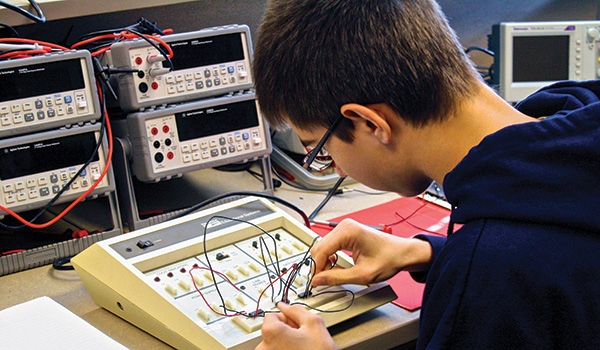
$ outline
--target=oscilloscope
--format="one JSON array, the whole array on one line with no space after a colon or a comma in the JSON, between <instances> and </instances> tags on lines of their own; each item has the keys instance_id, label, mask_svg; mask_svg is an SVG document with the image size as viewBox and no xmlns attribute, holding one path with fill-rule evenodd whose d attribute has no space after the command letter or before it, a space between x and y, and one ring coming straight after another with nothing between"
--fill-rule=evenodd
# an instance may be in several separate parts
<instances>
[{"instance_id":1,"label":"oscilloscope","mask_svg":"<svg viewBox=\"0 0 600 350\"><path fill-rule=\"evenodd\" d=\"M366 286L348 285L308 289L312 268L309 257L309 248L318 236L282 210L266 200L249 197L242 199L96 243L71 260L83 283L97 304L176 348L183 349L254 349L261 339L260 330L264 314L275 310L275 303L283 298L292 304L300 303L321 316L328 327L392 301L397 296L386 282ZM350 267L353 261L345 253L338 253L337 266Z\"/></svg>"},{"instance_id":2,"label":"oscilloscope","mask_svg":"<svg viewBox=\"0 0 600 350\"><path fill-rule=\"evenodd\" d=\"M579 81L596 79L600 78L600 21L574 21L572 22L507 22L494 25L489 40L489 47L495 53L494 60L494 75L493 84L498 85L499 95L509 102L518 102L539 89L554 82L562 80L572 80Z\"/></svg>"}]
</instances>

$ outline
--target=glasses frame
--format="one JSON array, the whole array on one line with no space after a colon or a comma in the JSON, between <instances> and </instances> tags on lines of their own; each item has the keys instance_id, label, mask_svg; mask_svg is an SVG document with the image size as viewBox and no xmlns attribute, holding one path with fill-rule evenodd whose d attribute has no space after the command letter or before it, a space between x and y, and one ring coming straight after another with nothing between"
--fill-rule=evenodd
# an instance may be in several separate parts
<instances>
[{"instance_id":1,"label":"glasses frame","mask_svg":"<svg viewBox=\"0 0 600 350\"><path fill-rule=\"evenodd\" d=\"M314 148L307 153L303 160L303 168L308 170L311 164L312 164L319 153L320 153L328 139L340 122L344 117L340 114L334 122L329 127L324 135Z\"/></svg>"}]
</instances>

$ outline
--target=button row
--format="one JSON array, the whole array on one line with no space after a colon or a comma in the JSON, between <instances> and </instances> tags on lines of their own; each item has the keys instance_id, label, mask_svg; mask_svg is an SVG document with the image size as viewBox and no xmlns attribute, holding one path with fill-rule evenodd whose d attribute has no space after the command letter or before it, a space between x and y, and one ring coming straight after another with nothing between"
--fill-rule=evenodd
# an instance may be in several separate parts
<instances>
[{"instance_id":1,"label":"button row","mask_svg":"<svg viewBox=\"0 0 600 350\"><path fill-rule=\"evenodd\" d=\"M32 102L16 103L0 106L0 114L16 113L21 112L31 111L35 108L36 109L40 109L44 108L44 106L48 107L59 106L63 104L63 103L68 104L73 101L72 96L68 95L63 97L49 98L42 100L38 99Z\"/></svg>"},{"instance_id":2,"label":"button row","mask_svg":"<svg viewBox=\"0 0 600 350\"><path fill-rule=\"evenodd\" d=\"M234 85L236 81L235 77L231 76L231 77L216 78L212 80L201 81L193 82L187 82L185 85L181 83L174 85L167 85L167 91L169 94L182 93L186 91L202 90L206 85L206 88L210 88L214 86L226 85L230 83Z\"/></svg>"},{"instance_id":3,"label":"button row","mask_svg":"<svg viewBox=\"0 0 600 350\"><path fill-rule=\"evenodd\" d=\"M191 73L169 75L165 77L166 84L172 84L181 83L185 81L199 80L204 78L219 77L220 75L224 75L231 74L235 73L235 67L231 65L229 66L223 66L219 68L215 67L211 70L212 69L206 69L202 72L198 71ZM242 63L238 67L238 77L242 80L246 78L247 74Z\"/></svg>"},{"instance_id":4,"label":"button row","mask_svg":"<svg viewBox=\"0 0 600 350\"><path fill-rule=\"evenodd\" d=\"M217 157L221 155L227 155L228 153L232 153L239 152L250 149L250 144L246 142L235 145L230 145L227 147L222 147L218 149L205 150L186 153L182 154L182 161L185 163L189 163L193 161L198 161L201 159L207 160L206 159Z\"/></svg>"},{"instance_id":5,"label":"button row","mask_svg":"<svg viewBox=\"0 0 600 350\"><path fill-rule=\"evenodd\" d=\"M198 161L226 155L231 153L240 152L251 149L251 145L249 141L251 135L247 132L242 133L237 133L226 137L222 136L217 139L206 140L189 144L185 144L181 146L182 158L183 163L189 163L193 161ZM162 152L157 152L154 157L155 161L159 163L163 162L165 157ZM152 144L154 148L158 149L161 146L159 141L154 141ZM258 136L258 143L256 135L253 139L255 144L260 144L261 140ZM167 157L168 159L172 159L172 157Z\"/></svg>"},{"instance_id":6,"label":"button row","mask_svg":"<svg viewBox=\"0 0 600 350\"><path fill-rule=\"evenodd\" d=\"M39 99L32 102L16 103L10 105L4 105L0 106L0 125L5 126L16 124L26 123L45 120L47 118L53 118L57 116L74 115L76 112L80 114L87 111L87 103L84 96L81 94L76 97L77 101L73 104L73 97L69 95L52 99L48 98L44 100ZM47 110L43 108L48 107Z\"/></svg>"},{"instance_id":7,"label":"button row","mask_svg":"<svg viewBox=\"0 0 600 350\"><path fill-rule=\"evenodd\" d=\"M47 117L52 118L56 116L70 115L74 114L74 109L70 106L65 109L61 108L54 109L50 109L46 112L42 111L37 111L34 116L34 113L29 113L8 115L3 115L0 120L2 126L7 126L13 124L20 124L24 122L32 122L36 120L43 120Z\"/></svg>"},{"instance_id":8,"label":"button row","mask_svg":"<svg viewBox=\"0 0 600 350\"><path fill-rule=\"evenodd\" d=\"M218 68L206 69L202 72L198 71L191 73L169 75L165 77L165 82L167 85L167 91L169 94L182 93L188 91L200 90L205 88L236 83L236 77L234 74L236 71L235 66L232 65L228 66L222 66ZM247 74L243 64L239 64L237 67L237 80L242 81L246 80ZM158 90L158 84L152 87Z\"/></svg>"},{"instance_id":9,"label":"button row","mask_svg":"<svg viewBox=\"0 0 600 350\"><path fill-rule=\"evenodd\" d=\"M53 194L57 194L61 190L61 186L57 185L53 185L50 187L43 187L36 189L30 189L26 191L22 191L10 193L4 195L4 200L6 204L12 204L18 202L23 202L29 199L31 200L39 198L48 196L51 190ZM79 182L75 181L72 183L70 188L73 189L86 188L90 186L90 182L86 179L84 179Z\"/></svg>"},{"instance_id":10,"label":"button row","mask_svg":"<svg viewBox=\"0 0 600 350\"><path fill-rule=\"evenodd\" d=\"M71 169L68 171L60 171L60 172L19 181L2 184L2 190L5 204L21 203L30 200L46 197L51 194L57 194L71 178L76 175L77 170ZM90 179L86 178L87 172L85 168L80 175L80 180L74 181L70 186L70 190L84 189L90 187L91 183ZM94 181L98 180L100 176L100 170L98 165L91 165L91 180Z\"/></svg>"}]
</instances>

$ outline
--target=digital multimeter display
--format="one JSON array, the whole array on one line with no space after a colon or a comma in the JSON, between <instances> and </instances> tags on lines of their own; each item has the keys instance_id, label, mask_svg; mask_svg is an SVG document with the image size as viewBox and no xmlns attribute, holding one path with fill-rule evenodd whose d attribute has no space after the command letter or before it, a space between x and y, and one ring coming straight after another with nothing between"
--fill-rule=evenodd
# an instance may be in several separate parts
<instances>
[{"instance_id":1,"label":"digital multimeter display","mask_svg":"<svg viewBox=\"0 0 600 350\"><path fill-rule=\"evenodd\" d=\"M85 164L96 147L96 138L93 132L73 135L2 148L0 150L0 180L5 180L73 166ZM98 153L92 161L99 161Z\"/></svg>"},{"instance_id":2,"label":"digital multimeter display","mask_svg":"<svg viewBox=\"0 0 600 350\"><path fill-rule=\"evenodd\" d=\"M244 60L244 52L240 33L233 33L211 37L173 42L169 44L174 52L172 60L175 70L180 70L228 62ZM163 67L169 67L168 63L163 60Z\"/></svg>"},{"instance_id":3,"label":"digital multimeter display","mask_svg":"<svg viewBox=\"0 0 600 350\"><path fill-rule=\"evenodd\" d=\"M176 113L177 129L180 141L185 141L249 128L259 126L259 118L256 108L256 102L252 100L211 107L180 113Z\"/></svg>"},{"instance_id":4,"label":"digital multimeter display","mask_svg":"<svg viewBox=\"0 0 600 350\"><path fill-rule=\"evenodd\" d=\"M76 90L85 88L85 83L83 75L81 61L77 59L62 60L40 64L9 68L0 70L0 102L15 100L29 97L46 95L60 92Z\"/></svg>"}]
</instances>

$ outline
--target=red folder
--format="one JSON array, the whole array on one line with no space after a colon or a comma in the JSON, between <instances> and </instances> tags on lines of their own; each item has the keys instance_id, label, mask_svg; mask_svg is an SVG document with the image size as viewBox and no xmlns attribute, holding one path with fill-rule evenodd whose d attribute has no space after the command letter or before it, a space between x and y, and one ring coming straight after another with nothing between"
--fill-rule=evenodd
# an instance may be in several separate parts
<instances>
[{"instance_id":1,"label":"red folder","mask_svg":"<svg viewBox=\"0 0 600 350\"><path fill-rule=\"evenodd\" d=\"M391 234L402 237L409 238L419 234L425 234L446 236L451 211L417 197L403 198L398 199L329 220L331 222L338 222L345 218L351 218L363 224L391 228ZM408 272L403 271L387 281L399 297L392 303L412 311L421 307L424 285L413 280ZM326 235L333 228L322 224L313 224L312 229L321 236Z\"/></svg>"}]
</instances>

